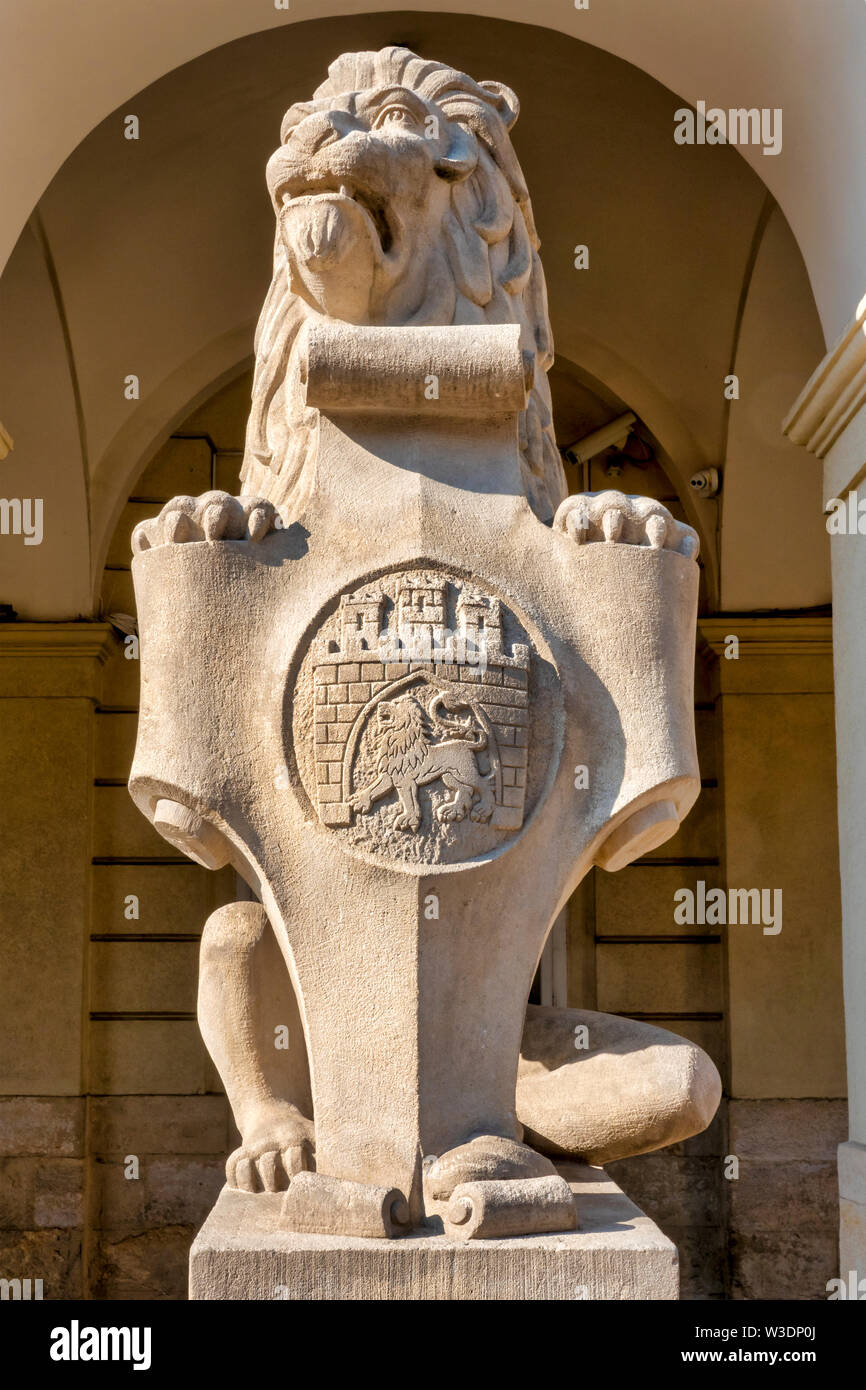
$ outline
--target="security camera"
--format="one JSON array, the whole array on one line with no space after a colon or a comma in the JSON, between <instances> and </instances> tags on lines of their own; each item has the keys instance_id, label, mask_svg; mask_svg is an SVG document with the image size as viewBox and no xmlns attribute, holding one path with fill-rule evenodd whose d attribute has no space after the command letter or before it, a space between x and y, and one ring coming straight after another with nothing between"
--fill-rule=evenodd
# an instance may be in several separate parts
<instances>
[{"instance_id":1,"label":"security camera","mask_svg":"<svg viewBox=\"0 0 866 1390\"><path fill-rule=\"evenodd\" d=\"M604 426L570 445L563 451L572 464L586 463L608 448L624 444L636 420L634 413L627 412Z\"/></svg>"},{"instance_id":2,"label":"security camera","mask_svg":"<svg viewBox=\"0 0 866 1390\"><path fill-rule=\"evenodd\" d=\"M720 487L720 476L717 468L712 467L695 473L690 479L690 488L695 495L706 499L717 495Z\"/></svg>"}]
</instances>

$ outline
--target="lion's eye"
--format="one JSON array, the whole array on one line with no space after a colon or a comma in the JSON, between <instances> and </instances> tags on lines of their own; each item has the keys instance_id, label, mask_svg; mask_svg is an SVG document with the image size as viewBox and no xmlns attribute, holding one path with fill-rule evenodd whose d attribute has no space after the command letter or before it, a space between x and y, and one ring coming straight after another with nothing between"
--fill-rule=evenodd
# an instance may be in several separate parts
<instances>
[{"instance_id":1,"label":"lion's eye","mask_svg":"<svg viewBox=\"0 0 866 1390\"><path fill-rule=\"evenodd\" d=\"M417 122L414 112L407 106L400 104L391 104L382 109L378 114L374 123L374 128L378 129L387 124L393 124L405 126L415 126Z\"/></svg>"}]
</instances>

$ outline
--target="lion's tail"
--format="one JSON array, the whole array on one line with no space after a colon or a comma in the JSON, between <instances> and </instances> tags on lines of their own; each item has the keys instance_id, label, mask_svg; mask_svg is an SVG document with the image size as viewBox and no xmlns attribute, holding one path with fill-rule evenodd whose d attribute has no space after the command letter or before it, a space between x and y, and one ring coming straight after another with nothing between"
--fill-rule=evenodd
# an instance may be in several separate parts
<instances>
[{"instance_id":1,"label":"lion's tail","mask_svg":"<svg viewBox=\"0 0 866 1390\"><path fill-rule=\"evenodd\" d=\"M484 751L488 746L488 734L483 728L475 728L474 733L474 739L470 740L467 723L455 718L450 719L439 711L443 701L442 694L437 694L432 701L429 708L429 713L438 726L467 744L475 752Z\"/></svg>"}]
</instances>

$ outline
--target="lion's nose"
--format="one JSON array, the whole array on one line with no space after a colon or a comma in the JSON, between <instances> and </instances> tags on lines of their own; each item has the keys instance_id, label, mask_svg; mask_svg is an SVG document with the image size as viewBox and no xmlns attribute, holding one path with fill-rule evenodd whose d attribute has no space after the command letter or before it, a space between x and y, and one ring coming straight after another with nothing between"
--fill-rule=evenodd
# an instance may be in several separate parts
<instances>
[{"instance_id":1,"label":"lion's nose","mask_svg":"<svg viewBox=\"0 0 866 1390\"><path fill-rule=\"evenodd\" d=\"M314 112L298 124L291 132L291 143L295 151L310 155L324 147L339 140L347 131L350 120L346 113L336 112Z\"/></svg>"}]
</instances>

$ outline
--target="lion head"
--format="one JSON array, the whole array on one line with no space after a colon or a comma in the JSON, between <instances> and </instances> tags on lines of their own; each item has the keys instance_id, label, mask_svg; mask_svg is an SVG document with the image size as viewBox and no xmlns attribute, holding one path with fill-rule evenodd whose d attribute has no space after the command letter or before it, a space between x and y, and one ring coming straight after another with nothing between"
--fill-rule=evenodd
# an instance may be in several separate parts
<instances>
[{"instance_id":1,"label":"lion head","mask_svg":"<svg viewBox=\"0 0 866 1390\"><path fill-rule=\"evenodd\" d=\"M415 696L407 695L378 704L374 742L377 748L377 771L399 776L417 769L424 761L428 750L431 734L429 716Z\"/></svg>"},{"instance_id":2,"label":"lion head","mask_svg":"<svg viewBox=\"0 0 866 1390\"><path fill-rule=\"evenodd\" d=\"M480 81L398 46L379 51L342 55L310 101L293 104L283 119L280 146L268 163L267 180L277 220L273 277L257 328L253 402L241 475L245 494L263 495L296 515L308 495L318 412L306 407L290 365L297 333L306 319L319 314L363 325L442 325L519 323L522 347L536 360L535 382L519 425L524 487L532 508L546 521L567 492L553 433L547 371L554 357L544 281L529 195L508 134L519 112L515 93L498 82Z\"/></svg>"}]
</instances>

